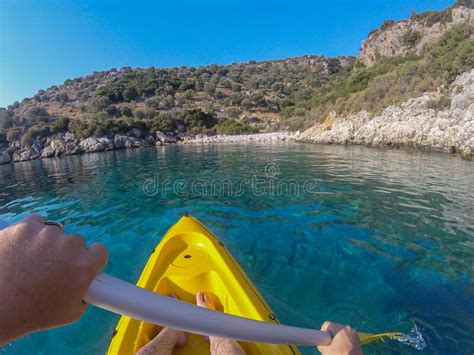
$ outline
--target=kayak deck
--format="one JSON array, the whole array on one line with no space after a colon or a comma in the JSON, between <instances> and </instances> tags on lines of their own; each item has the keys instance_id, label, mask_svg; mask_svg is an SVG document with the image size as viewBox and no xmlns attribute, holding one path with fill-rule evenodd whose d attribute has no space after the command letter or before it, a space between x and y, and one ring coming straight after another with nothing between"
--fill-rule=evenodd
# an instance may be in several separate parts
<instances>
[{"instance_id":1,"label":"kayak deck","mask_svg":"<svg viewBox=\"0 0 474 355\"><path fill-rule=\"evenodd\" d=\"M230 314L267 322L278 323L271 310L245 273L219 240L205 227L196 219L190 216L184 216L168 231L161 241L153 251L136 285L164 295L175 293L180 300L195 304L195 296L198 291L204 292L213 300L218 310ZM157 335L161 328L157 326L122 316L117 325L107 354L133 354ZM253 343L239 342L247 354L300 354L296 347L288 345L258 344ZM209 344L201 335L187 334L187 345L175 348L173 354L209 354Z\"/></svg>"}]
</instances>

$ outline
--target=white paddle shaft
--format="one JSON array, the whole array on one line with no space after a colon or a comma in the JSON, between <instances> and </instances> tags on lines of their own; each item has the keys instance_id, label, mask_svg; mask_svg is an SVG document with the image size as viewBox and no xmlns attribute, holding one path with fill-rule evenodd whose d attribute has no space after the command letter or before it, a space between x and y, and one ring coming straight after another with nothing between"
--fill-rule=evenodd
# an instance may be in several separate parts
<instances>
[{"instance_id":1,"label":"white paddle shaft","mask_svg":"<svg viewBox=\"0 0 474 355\"><path fill-rule=\"evenodd\" d=\"M330 333L312 329L300 328L253 320L203 308L146 290L106 274L102 273L95 278L84 298L86 302L115 313L124 315L150 323L198 334L259 343L306 345L327 345L332 341Z\"/></svg>"},{"instance_id":2,"label":"white paddle shaft","mask_svg":"<svg viewBox=\"0 0 474 355\"><path fill-rule=\"evenodd\" d=\"M333 338L329 332L305 328L300 328L249 319L207 309L152 292L106 274L102 273L95 278L84 297L84 301L106 310L150 323L198 334L259 343L306 345L328 345ZM0 220L0 226L9 226Z\"/></svg>"}]
</instances>

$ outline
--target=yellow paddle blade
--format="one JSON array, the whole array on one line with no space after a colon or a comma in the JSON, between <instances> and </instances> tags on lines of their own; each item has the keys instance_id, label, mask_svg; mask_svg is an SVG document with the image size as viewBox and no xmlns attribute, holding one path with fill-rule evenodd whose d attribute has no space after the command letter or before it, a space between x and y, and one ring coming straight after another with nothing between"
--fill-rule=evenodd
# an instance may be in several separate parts
<instances>
[{"instance_id":1,"label":"yellow paddle blade","mask_svg":"<svg viewBox=\"0 0 474 355\"><path fill-rule=\"evenodd\" d=\"M397 332L390 332L375 334L366 333L358 332L359 337L362 345L364 345L380 340L384 338L390 338L392 339L397 338L403 335L403 333Z\"/></svg>"}]
</instances>

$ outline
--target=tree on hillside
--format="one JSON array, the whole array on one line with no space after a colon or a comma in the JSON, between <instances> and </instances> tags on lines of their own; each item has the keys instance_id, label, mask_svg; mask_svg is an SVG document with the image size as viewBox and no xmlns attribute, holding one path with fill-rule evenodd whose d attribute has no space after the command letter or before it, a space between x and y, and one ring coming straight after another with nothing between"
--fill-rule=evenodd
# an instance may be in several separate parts
<instances>
[{"instance_id":1,"label":"tree on hillside","mask_svg":"<svg viewBox=\"0 0 474 355\"><path fill-rule=\"evenodd\" d=\"M206 82L204 85L204 91L210 96L212 96L215 92L216 90L216 86L210 83L211 82Z\"/></svg>"},{"instance_id":2,"label":"tree on hillside","mask_svg":"<svg viewBox=\"0 0 474 355\"><path fill-rule=\"evenodd\" d=\"M60 92L55 95L53 99L57 102L64 104L68 102L69 100L68 94L65 92Z\"/></svg>"},{"instance_id":3,"label":"tree on hillside","mask_svg":"<svg viewBox=\"0 0 474 355\"><path fill-rule=\"evenodd\" d=\"M132 86L133 87L128 87L123 91L122 95L125 102L130 102L138 97L138 92L136 88Z\"/></svg>"},{"instance_id":4,"label":"tree on hillside","mask_svg":"<svg viewBox=\"0 0 474 355\"><path fill-rule=\"evenodd\" d=\"M252 107L252 103L248 98L241 100L241 106L246 110L250 110Z\"/></svg>"},{"instance_id":5,"label":"tree on hillside","mask_svg":"<svg viewBox=\"0 0 474 355\"><path fill-rule=\"evenodd\" d=\"M175 101L173 97L174 96L169 95L164 98L162 103L163 105L166 109L170 109L174 107L175 105Z\"/></svg>"},{"instance_id":6,"label":"tree on hillside","mask_svg":"<svg viewBox=\"0 0 474 355\"><path fill-rule=\"evenodd\" d=\"M21 145L24 147L29 146L33 144L36 138L46 137L49 133L50 133L48 128L46 127L41 126L39 127L30 127L22 137L21 140Z\"/></svg>"},{"instance_id":7,"label":"tree on hillside","mask_svg":"<svg viewBox=\"0 0 474 355\"><path fill-rule=\"evenodd\" d=\"M49 119L49 114L47 110L43 107L39 106L37 106L30 108L26 113L26 117L32 121L35 122L45 122Z\"/></svg>"},{"instance_id":8,"label":"tree on hillside","mask_svg":"<svg viewBox=\"0 0 474 355\"><path fill-rule=\"evenodd\" d=\"M69 127L70 119L67 117L62 117L53 122L51 129L52 133L66 132L67 131Z\"/></svg>"},{"instance_id":9,"label":"tree on hillside","mask_svg":"<svg viewBox=\"0 0 474 355\"><path fill-rule=\"evenodd\" d=\"M3 109L3 110L0 111L0 128L3 129L8 129L12 127L14 123L13 114L11 111Z\"/></svg>"},{"instance_id":10,"label":"tree on hillside","mask_svg":"<svg viewBox=\"0 0 474 355\"><path fill-rule=\"evenodd\" d=\"M109 97L105 96L97 96L92 102L92 106L98 111L104 110L106 108L110 105L112 104L112 100Z\"/></svg>"}]
</instances>

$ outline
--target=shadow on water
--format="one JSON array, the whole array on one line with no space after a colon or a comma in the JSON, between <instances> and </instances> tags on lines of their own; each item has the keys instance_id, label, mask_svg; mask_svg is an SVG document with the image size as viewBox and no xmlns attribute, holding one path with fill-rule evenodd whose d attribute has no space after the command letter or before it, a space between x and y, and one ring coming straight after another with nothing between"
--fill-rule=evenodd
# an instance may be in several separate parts
<instances>
[{"instance_id":1,"label":"shadow on water","mask_svg":"<svg viewBox=\"0 0 474 355\"><path fill-rule=\"evenodd\" d=\"M294 325L317 327L326 319L350 324L363 332L409 331L415 321L427 341L427 348L421 352L393 341L370 345L365 349L368 354L406 353L471 354L474 350L474 263L474 164L448 155L355 147L345 147L296 144L252 145L174 146L118 151L28 162L0 167L0 217L13 223L32 211L62 222L69 232L82 233L88 241L103 241L111 251L107 272L129 281L137 279L152 249L169 226L186 210L200 218L220 237L239 261L283 322ZM61 353L104 353L118 317L91 307L80 322L64 328L31 335L1 350L6 353L56 352ZM251 184L252 179L262 182L256 187ZM304 349L304 353L315 353L315 349ZM153 193L143 188L153 186ZM184 188L175 188L184 182Z\"/></svg>"}]
</instances>

